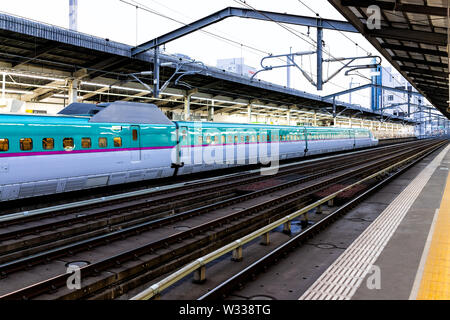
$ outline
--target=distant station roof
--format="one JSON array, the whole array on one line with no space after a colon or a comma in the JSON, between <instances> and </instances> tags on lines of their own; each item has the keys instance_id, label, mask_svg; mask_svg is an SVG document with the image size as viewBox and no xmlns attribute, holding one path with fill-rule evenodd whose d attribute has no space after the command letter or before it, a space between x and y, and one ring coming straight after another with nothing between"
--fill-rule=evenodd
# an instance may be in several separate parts
<instances>
[{"instance_id":1,"label":"distant station roof","mask_svg":"<svg viewBox=\"0 0 450 320\"><path fill-rule=\"evenodd\" d=\"M380 51L403 76L438 109L450 119L450 110L447 109L449 97L447 38L447 1L437 0L405 0L375 1L353 0L329 0L368 40L376 49ZM367 21L372 22L375 17L373 9L378 9L372 5L378 6L380 14L380 28L371 28L376 25L367 25Z\"/></svg>"},{"instance_id":2,"label":"distant station roof","mask_svg":"<svg viewBox=\"0 0 450 320\"><path fill-rule=\"evenodd\" d=\"M212 98L224 101L215 104L214 108L219 112L229 113L242 111L245 102L270 106L274 109L253 109L260 113L283 112L287 110L316 111L327 114L332 112L333 105L331 100L324 101L320 96L259 80L250 81L247 77L216 68L197 63L190 63L185 58L164 54L160 55L162 65L160 73L161 85L172 77L170 83L163 93L172 93L170 99L166 97L160 101L153 98L150 92L132 78L131 74L153 70L154 55L151 50L134 56L132 54L132 46L23 18L0 13L0 68L18 70L14 80L20 80L20 85L16 85L13 80L8 82L7 88L13 90L32 91L24 97L25 101L39 101L68 91L64 88L65 80L50 78L46 79L40 78L21 77L20 71L44 70L46 72L54 71L66 78L80 79L84 81L81 92L83 102L104 102L105 92L109 103L118 100L154 103L159 106L178 108L182 105L183 95L194 92L191 110L204 108L201 98ZM355 116L368 119L379 119L379 113L366 108L337 101L336 112L342 116ZM391 115L389 121L413 124L413 120ZM177 65L181 66L178 72L185 72L180 82L174 81L178 76L173 77ZM150 84L153 80L151 76L142 74L138 77L144 82ZM95 86L106 81L109 86Z\"/></svg>"}]
</instances>

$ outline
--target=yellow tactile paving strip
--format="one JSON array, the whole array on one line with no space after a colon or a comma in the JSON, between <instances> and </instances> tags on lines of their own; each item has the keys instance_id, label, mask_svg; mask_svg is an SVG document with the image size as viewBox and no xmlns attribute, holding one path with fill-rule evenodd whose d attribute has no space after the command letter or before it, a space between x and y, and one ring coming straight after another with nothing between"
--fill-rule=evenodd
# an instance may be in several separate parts
<instances>
[{"instance_id":1,"label":"yellow tactile paving strip","mask_svg":"<svg viewBox=\"0 0 450 320\"><path fill-rule=\"evenodd\" d=\"M430 247L423 272L417 297L418 300L446 300L450 299L450 175L449 173L443 197L434 229Z\"/></svg>"}]
</instances>

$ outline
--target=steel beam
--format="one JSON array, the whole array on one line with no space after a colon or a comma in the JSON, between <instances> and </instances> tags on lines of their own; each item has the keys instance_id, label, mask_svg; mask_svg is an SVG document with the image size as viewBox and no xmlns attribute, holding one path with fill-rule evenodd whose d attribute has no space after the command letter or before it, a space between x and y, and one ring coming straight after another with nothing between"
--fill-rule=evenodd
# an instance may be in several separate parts
<instances>
[{"instance_id":1,"label":"steel beam","mask_svg":"<svg viewBox=\"0 0 450 320\"><path fill-rule=\"evenodd\" d=\"M317 20L317 81L317 85L316 86L319 91L323 89L323 75L322 73L323 69L322 58L323 48L322 43L323 35L322 20Z\"/></svg>"},{"instance_id":2,"label":"steel beam","mask_svg":"<svg viewBox=\"0 0 450 320\"><path fill-rule=\"evenodd\" d=\"M388 43L382 43L381 46L385 49L395 50L399 51L412 52L429 55L433 55L443 57L447 57L447 52L439 50L425 49L418 47L407 46L390 44Z\"/></svg>"},{"instance_id":3,"label":"steel beam","mask_svg":"<svg viewBox=\"0 0 450 320\"><path fill-rule=\"evenodd\" d=\"M410 92L407 90L394 88L383 86L378 85L370 83L368 84L367 84L349 89L332 94L325 96L322 97L322 100L325 101L329 99L333 98L353 92L373 87L383 89L383 90L409 94L414 95L422 96L422 94L418 92Z\"/></svg>"},{"instance_id":4,"label":"steel beam","mask_svg":"<svg viewBox=\"0 0 450 320\"><path fill-rule=\"evenodd\" d=\"M436 76L441 78L448 79L448 75L446 72L431 70L420 68L410 67L404 66L402 66L399 68L403 71L408 72L421 74L428 75Z\"/></svg>"},{"instance_id":5,"label":"steel beam","mask_svg":"<svg viewBox=\"0 0 450 320\"><path fill-rule=\"evenodd\" d=\"M418 64L431 66L436 67L447 68L448 66L448 64L446 63L430 61L417 59L407 58L406 57L392 56L393 60L403 62Z\"/></svg>"},{"instance_id":6,"label":"steel beam","mask_svg":"<svg viewBox=\"0 0 450 320\"><path fill-rule=\"evenodd\" d=\"M265 11L257 11L249 9L229 7L186 25L166 34L139 45L131 50L131 55L134 56L151 49L184 36L230 17L237 17L268 21L313 27L317 27L318 18ZM322 23L322 28L339 31L352 32L358 32L354 26L348 22L328 19L319 19Z\"/></svg>"},{"instance_id":7,"label":"steel beam","mask_svg":"<svg viewBox=\"0 0 450 320\"><path fill-rule=\"evenodd\" d=\"M347 6L351 6L355 7L366 8L373 5L380 7L380 9L385 10L400 12L411 13L426 14L438 16L447 16L447 9L444 7L440 7L425 5L421 5L401 3L397 1L390 2L382 1L355 0L354 0L342 0L340 5Z\"/></svg>"},{"instance_id":8,"label":"steel beam","mask_svg":"<svg viewBox=\"0 0 450 320\"><path fill-rule=\"evenodd\" d=\"M394 39L402 41L409 41L422 43L443 46L447 45L447 34L436 33L406 29L398 28L390 28L376 29L370 30L366 27L365 33L372 37L386 38L390 39Z\"/></svg>"}]
</instances>

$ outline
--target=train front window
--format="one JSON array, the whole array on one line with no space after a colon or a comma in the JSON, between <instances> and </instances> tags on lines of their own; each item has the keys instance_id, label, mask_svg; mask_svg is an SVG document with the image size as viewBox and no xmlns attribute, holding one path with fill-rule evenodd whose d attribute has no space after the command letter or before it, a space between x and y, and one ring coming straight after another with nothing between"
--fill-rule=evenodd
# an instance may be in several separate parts
<instances>
[{"instance_id":1,"label":"train front window","mask_svg":"<svg viewBox=\"0 0 450 320\"><path fill-rule=\"evenodd\" d=\"M5 152L9 150L9 140L7 139L0 139L0 152Z\"/></svg>"},{"instance_id":2,"label":"train front window","mask_svg":"<svg viewBox=\"0 0 450 320\"><path fill-rule=\"evenodd\" d=\"M122 147L122 139L119 137L114 137L113 142L114 140L114 147Z\"/></svg>"},{"instance_id":3,"label":"train front window","mask_svg":"<svg viewBox=\"0 0 450 320\"><path fill-rule=\"evenodd\" d=\"M91 138L82 138L81 143L82 148L91 148Z\"/></svg>"},{"instance_id":4,"label":"train front window","mask_svg":"<svg viewBox=\"0 0 450 320\"><path fill-rule=\"evenodd\" d=\"M102 137L104 138L99 138L98 141L98 146L101 148L106 148L107 146L107 138Z\"/></svg>"},{"instance_id":5,"label":"train front window","mask_svg":"<svg viewBox=\"0 0 450 320\"><path fill-rule=\"evenodd\" d=\"M64 138L63 141L63 148L66 149L73 149L74 147L74 139L72 138Z\"/></svg>"},{"instance_id":6,"label":"train front window","mask_svg":"<svg viewBox=\"0 0 450 320\"><path fill-rule=\"evenodd\" d=\"M43 138L42 141L42 148L45 150L50 150L54 149L54 139L52 138Z\"/></svg>"},{"instance_id":7,"label":"train front window","mask_svg":"<svg viewBox=\"0 0 450 320\"><path fill-rule=\"evenodd\" d=\"M23 151L29 151L33 149L33 142L31 138L24 138L20 139L20 149Z\"/></svg>"}]
</instances>

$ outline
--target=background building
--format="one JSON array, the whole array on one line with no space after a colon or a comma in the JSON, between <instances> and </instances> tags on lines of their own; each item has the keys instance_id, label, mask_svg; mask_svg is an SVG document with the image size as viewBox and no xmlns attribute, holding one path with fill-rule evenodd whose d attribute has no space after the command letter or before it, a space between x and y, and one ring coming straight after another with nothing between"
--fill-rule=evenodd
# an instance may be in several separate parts
<instances>
[{"instance_id":1,"label":"background building","mask_svg":"<svg viewBox=\"0 0 450 320\"><path fill-rule=\"evenodd\" d=\"M251 77L252 76L256 73L256 69L250 66L244 64L244 58L232 58L228 59L221 59L217 60L216 67L231 72L239 74L243 76Z\"/></svg>"}]
</instances>

